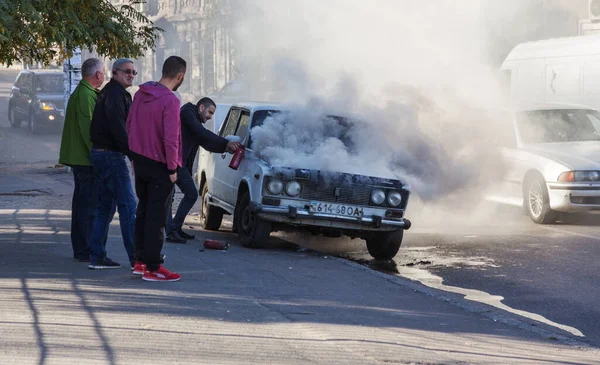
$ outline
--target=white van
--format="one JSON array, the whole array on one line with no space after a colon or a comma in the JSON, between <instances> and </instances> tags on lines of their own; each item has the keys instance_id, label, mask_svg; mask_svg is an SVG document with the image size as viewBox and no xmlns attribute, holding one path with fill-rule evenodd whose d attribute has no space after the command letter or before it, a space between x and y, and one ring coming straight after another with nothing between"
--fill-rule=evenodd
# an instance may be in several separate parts
<instances>
[{"instance_id":1,"label":"white van","mask_svg":"<svg viewBox=\"0 0 600 365\"><path fill-rule=\"evenodd\" d=\"M510 86L510 98L518 104L561 103L571 103L600 109L600 35L592 35L530 42L517 45L509 54L502 65L501 70Z\"/></svg>"}]
</instances>

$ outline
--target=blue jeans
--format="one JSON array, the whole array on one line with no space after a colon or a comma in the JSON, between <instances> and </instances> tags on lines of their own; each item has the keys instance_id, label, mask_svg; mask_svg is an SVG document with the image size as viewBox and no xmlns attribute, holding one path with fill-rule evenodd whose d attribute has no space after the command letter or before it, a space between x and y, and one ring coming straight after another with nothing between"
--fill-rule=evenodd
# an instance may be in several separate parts
<instances>
[{"instance_id":1,"label":"blue jeans","mask_svg":"<svg viewBox=\"0 0 600 365\"><path fill-rule=\"evenodd\" d=\"M123 241L130 263L134 264L134 231L137 205L130 178L129 171L125 160L125 156L121 153L109 151L98 151L92 148L90 160L97 173L96 180L98 203L90 244L91 253L90 258L92 264L101 262L106 256L106 243L103 239L113 218L116 204L119 214L120 225Z\"/></svg>"},{"instance_id":2,"label":"blue jeans","mask_svg":"<svg viewBox=\"0 0 600 365\"><path fill-rule=\"evenodd\" d=\"M71 166L74 179L74 190L72 200L71 227L71 240L73 251L73 255L75 259L89 259L90 253L89 242L95 217L96 211L95 176L95 172L92 166L78 166Z\"/></svg>"}]
</instances>

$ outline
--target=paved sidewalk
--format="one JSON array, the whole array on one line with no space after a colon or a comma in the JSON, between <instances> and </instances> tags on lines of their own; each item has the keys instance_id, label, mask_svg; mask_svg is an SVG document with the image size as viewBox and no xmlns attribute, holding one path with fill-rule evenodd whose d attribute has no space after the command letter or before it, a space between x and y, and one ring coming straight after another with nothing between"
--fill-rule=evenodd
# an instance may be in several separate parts
<instances>
[{"instance_id":1,"label":"paved sidewalk","mask_svg":"<svg viewBox=\"0 0 600 365\"><path fill-rule=\"evenodd\" d=\"M148 283L131 274L129 269L90 271L85 264L72 262L69 236L71 176L57 169L36 166L25 169L0 168L0 266L0 303L3 309L0 313L0 364L370 364L447 364L470 363L497 364L600 364L600 354L597 350L572 346L484 318L432 297L421 294L398 282L339 260L281 245L260 251L242 248L232 234L195 232L200 237L217 237L229 240L233 244L228 252L207 250L200 253L201 239L182 245L166 243L167 267L182 274L182 281L174 283ZM126 264L126 256L115 219L111 227L108 249L111 258Z\"/></svg>"}]
</instances>

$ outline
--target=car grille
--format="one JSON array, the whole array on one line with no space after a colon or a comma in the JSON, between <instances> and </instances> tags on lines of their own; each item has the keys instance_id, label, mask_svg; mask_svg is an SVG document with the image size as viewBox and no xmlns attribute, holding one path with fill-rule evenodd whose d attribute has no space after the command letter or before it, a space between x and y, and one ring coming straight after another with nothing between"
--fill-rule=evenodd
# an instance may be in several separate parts
<instances>
[{"instance_id":1,"label":"car grille","mask_svg":"<svg viewBox=\"0 0 600 365\"><path fill-rule=\"evenodd\" d=\"M371 191L373 187L368 185L346 184L342 185L332 184L328 186L321 186L310 184L305 184L301 193L301 198L304 199L313 201L334 202L346 204L361 205L369 205ZM335 197L336 188L339 189L339 197Z\"/></svg>"},{"instance_id":2,"label":"car grille","mask_svg":"<svg viewBox=\"0 0 600 365\"><path fill-rule=\"evenodd\" d=\"M405 209L410 194L408 190L404 189L402 182L398 180L392 180L366 176L341 173L324 173L314 170L307 170L284 168L280 168L275 171L275 176L285 182L291 180L297 180L301 185L301 191L299 199L310 201L315 201L364 206L374 206L370 201L372 190L377 188L382 189L387 192L392 191L397 191L401 193L403 201L396 209ZM266 179L263 194L266 196L271 196L266 189L269 180ZM378 207L385 208L390 208L386 202Z\"/></svg>"}]
</instances>

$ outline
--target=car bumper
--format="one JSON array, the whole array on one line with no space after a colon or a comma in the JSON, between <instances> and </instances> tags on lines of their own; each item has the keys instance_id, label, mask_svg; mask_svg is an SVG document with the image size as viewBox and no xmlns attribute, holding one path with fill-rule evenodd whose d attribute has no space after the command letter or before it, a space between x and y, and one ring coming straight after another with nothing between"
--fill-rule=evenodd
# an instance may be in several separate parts
<instances>
[{"instance_id":1,"label":"car bumper","mask_svg":"<svg viewBox=\"0 0 600 365\"><path fill-rule=\"evenodd\" d=\"M400 229L408 230L412 223L406 218L389 219L382 216L380 212L372 212L376 209L365 209L365 214L361 217L353 217L341 215L312 212L304 208L299 208L291 205L287 206L272 206L257 204L253 204L252 209L259 218L271 222L302 226L313 226L335 228L368 231L394 231Z\"/></svg>"},{"instance_id":2,"label":"car bumper","mask_svg":"<svg viewBox=\"0 0 600 365\"><path fill-rule=\"evenodd\" d=\"M55 111L45 111L39 112L36 116L36 120L41 126L49 125L47 126L54 125L60 125L64 123L64 111L53 110Z\"/></svg>"},{"instance_id":3,"label":"car bumper","mask_svg":"<svg viewBox=\"0 0 600 365\"><path fill-rule=\"evenodd\" d=\"M550 205L551 209L561 212L582 212L594 210L600 210L600 184L581 184L549 183L548 186L548 190Z\"/></svg>"}]
</instances>

